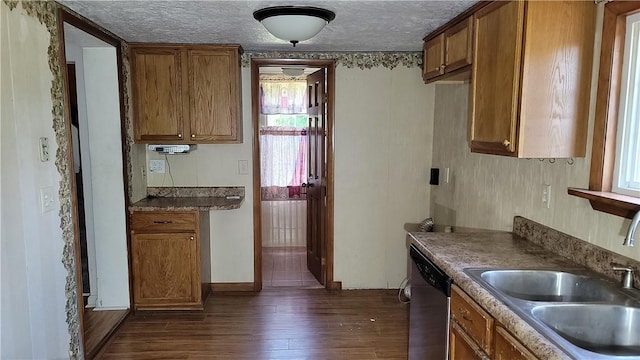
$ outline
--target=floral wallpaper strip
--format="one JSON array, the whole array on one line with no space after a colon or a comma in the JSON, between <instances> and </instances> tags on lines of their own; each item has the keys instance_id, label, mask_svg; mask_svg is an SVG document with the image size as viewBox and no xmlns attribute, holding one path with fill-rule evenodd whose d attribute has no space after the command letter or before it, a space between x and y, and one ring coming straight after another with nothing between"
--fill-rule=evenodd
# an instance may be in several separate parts
<instances>
[{"instance_id":1,"label":"floral wallpaper strip","mask_svg":"<svg viewBox=\"0 0 640 360\"><path fill-rule=\"evenodd\" d=\"M247 52L242 55L241 62L243 67L249 67L252 58L273 59L285 59L336 60L337 65L350 68L370 69L376 67L381 67L392 69L401 65L408 68L422 67L422 52L398 52L394 53L388 52L355 52L351 53L347 52L328 52L326 53L314 52Z\"/></svg>"}]
</instances>

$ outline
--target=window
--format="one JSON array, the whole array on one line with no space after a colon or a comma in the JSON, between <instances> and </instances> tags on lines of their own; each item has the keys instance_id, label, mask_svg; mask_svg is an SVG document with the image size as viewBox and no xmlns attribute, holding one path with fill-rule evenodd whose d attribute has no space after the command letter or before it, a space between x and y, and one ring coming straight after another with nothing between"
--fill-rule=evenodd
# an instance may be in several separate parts
<instances>
[{"instance_id":1,"label":"window","mask_svg":"<svg viewBox=\"0 0 640 360\"><path fill-rule=\"evenodd\" d=\"M620 93L620 105L616 144L616 157L612 190L617 193L640 197L640 113L639 109L640 103L640 12L626 17L626 29Z\"/></svg>"},{"instance_id":2,"label":"window","mask_svg":"<svg viewBox=\"0 0 640 360\"><path fill-rule=\"evenodd\" d=\"M640 189L639 185L640 163L639 138L640 134L639 111L640 103L639 99L640 87L638 82L640 69L640 55L638 51L639 38L637 20L640 13L640 1L612 1L604 4L602 36L598 79L589 186L588 190L570 188L568 192L573 195L588 199L594 209L615 215L631 218L640 210ZM623 57L626 51L629 55L626 64ZM621 137L618 142L617 136L619 132ZM627 23L637 23L628 27Z\"/></svg>"}]
</instances>

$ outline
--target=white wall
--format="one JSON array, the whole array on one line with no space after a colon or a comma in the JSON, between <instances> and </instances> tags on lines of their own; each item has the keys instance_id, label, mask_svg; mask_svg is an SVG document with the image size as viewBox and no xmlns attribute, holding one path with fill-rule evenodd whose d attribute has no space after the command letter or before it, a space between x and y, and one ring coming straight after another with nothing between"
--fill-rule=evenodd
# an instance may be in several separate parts
<instances>
[{"instance_id":1,"label":"white wall","mask_svg":"<svg viewBox=\"0 0 640 360\"><path fill-rule=\"evenodd\" d=\"M113 46L105 48L83 48L84 74L87 106L89 147L91 156L91 182L93 190L93 221L95 229L96 262L98 279L98 291L97 308L129 308L129 289L127 256L125 194L123 174L118 78L116 50Z\"/></svg>"},{"instance_id":2,"label":"white wall","mask_svg":"<svg viewBox=\"0 0 640 360\"><path fill-rule=\"evenodd\" d=\"M420 69L399 67L392 70L377 68L367 70L338 68L336 74L335 175L335 279L343 282L343 288L397 288L406 275L407 250L405 244L404 224L408 222L419 222L428 216L429 180L433 118L433 86L425 86L422 81Z\"/></svg>"},{"instance_id":3,"label":"white wall","mask_svg":"<svg viewBox=\"0 0 640 360\"><path fill-rule=\"evenodd\" d=\"M406 274L407 257L403 224L407 222L419 222L427 216L429 194L428 177L431 155L431 135L433 120L433 87L422 84L420 68L408 69L401 66L392 70L381 68L362 70L337 66L335 137L336 166L335 239L335 281L343 281L343 288L376 288L397 287ZM239 145L199 145L197 150L187 155L168 156L173 178L173 183L168 174L148 174L148 186L245 186L247 197L239 210L211 212L212 276L214 282L253 282L253 253L252 174L238 175L237 160L252 160L252 134L250 72L246 67L242 71L243 101L244 143ZM147 159L164 159L163 155L147 152Z\"/></svg>"},{"instance_id":4,"label":"white wall","mask_svg":"<svg viewBox=\"0 0 640 360\"><path fill-rule=\"evenodd\" d=\"M594 106L599 55L594 60L587 157L576 159L574 165L569 165L566 159L559 159L554 163L532 159L514 159L506 157L470 153L467 141L467 129L469 98L469 85L438 85L436 91L436 101L433 163L435 167L450 167L452 174L452 182L432 189L431 206L436 223L467 227L511 230L513 217L517 215L523 216L586 241L634 259L640 259L640 248L622 247L623 238L631 221L627 219L592 210L587 200L566 194L568 187L588 188L591 148L594 117ZM551 201L549 210L541 204L542 184L551 184ZM595 54L599 54L602 17L602 3L598 12L599 32L596 36Z\"/></svg>"},{"instance_id":5,"label":"white wall","mask_svg":"<svg viewBox=\"0 0 640 360\"><path fill-rule=\"evenodd\" d=\"M0 5L0 17L1 117L2 178L1 199L2 237L0 254L2 271L0 317L2 333L0 359L57 359L68 358L69 335L67 329L65 309L65 284L66 272L60 260L63 250L63 240L60 228L59 205L57 200L53 211L40 213L39 188L53 186L56 200L60 179L54 162L57 148L52 125L52 105L50 92L52 75L49 69L47 51L49 44L49 32L34 18L26 15L20 5L11 12L3 1ZM38 154L38 141L39 137L49 137L51 159L47 162L40 162Z\"/></svg>"}]
</instances>

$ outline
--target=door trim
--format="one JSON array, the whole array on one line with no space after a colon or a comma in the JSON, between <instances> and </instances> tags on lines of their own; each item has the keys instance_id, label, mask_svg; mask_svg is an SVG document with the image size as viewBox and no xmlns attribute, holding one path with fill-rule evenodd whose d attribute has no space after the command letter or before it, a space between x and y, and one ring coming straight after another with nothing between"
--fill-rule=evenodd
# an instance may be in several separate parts
<instances>
[{"instance_id":1,"label":"door trim","mask_svg":"<svg viewBox=\"0 0 640 360\"><path fill-rule=\"evenodd\" d=\"M64 23L67 23L101 40L115 48L116 53L119 99L121 142L121 153L123 164L122 171L123 183L125 191L122 195L124 199L125 214L130 204L130 200L127 192L129 188L129 180L127 170L127 133L126 120L127 116L124 98L125 87L123 69L123 41L115 36L94 25L86 20L78 17L68 11L63 7L59 7L57 15L57 19L59 42L59 61L63 78L62 84L63 88L63 98L66 138L71 142L71 131L69 95L68 83L67 62L65 50L65 44ZM86 357L91 358L97 354L131 313L133 294L131 278L129 275L129 299L130 305L126 313L103 340L96 346L95 353L89 354L84 347L86 343L84 316L84 308L82 292L82 274L80 254L80 245L78 213L75 174L73 174L73 151L69 149L67 159L71 190L71 215L74 233L75 258L78 320L80 329L80 338ZM131 245L129 220L128 215L125 220L128 271L131 275L131 265L130 249Z\"/></svg>"},{"instance_id":2,"label":"door trim","mask_svg":"<svg viewBox=\"0 0 640 360\"><path fill-rule=\"evenodd\" d=\"M334 123L335 101L335 60L276 59L251 59L251 89L253 141L253 212L254 252L254 291L262 291L262 244L261 227L262 221L261 217L260 160L259 131L259 68L267 66L289 66L294 65L327 69L327 156L327 219L324 243L326 252L325 285L326 290L341 290L341 282L334 281L334 157Z\"/></svg>"}]
</instances>

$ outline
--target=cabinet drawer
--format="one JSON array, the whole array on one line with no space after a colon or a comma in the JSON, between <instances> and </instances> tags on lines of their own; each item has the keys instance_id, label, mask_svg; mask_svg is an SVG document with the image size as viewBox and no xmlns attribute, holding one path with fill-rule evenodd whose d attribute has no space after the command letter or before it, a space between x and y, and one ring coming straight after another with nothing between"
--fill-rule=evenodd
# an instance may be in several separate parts
<instances>
[{"instance_id":1,"label":"cabinet drawer","mask_svg":"<svg viewBox=\"0 0 640 360\"><path fill-rule=\"evenodd\" d=\"M197 229L197 222L198 214L196 211L190 212L157 211L150 211L146 212L133 212L131 215L131 229L135 232L174 232L187 231L192 232Z\"/></svg>"},{"instance_id":2,"label":"cabinet drawer","mask_svg":"<svg viewBox=\"0 0 640 360\"><path fill-rule=\"evenodd\" d=\"M467 295L463 291L457 287L453 285L451 297L451 316L464 330L487 354L491 354L492 333L493 325L493 318L485 311L481 308Z\"/></svg>"}]
</instances>

